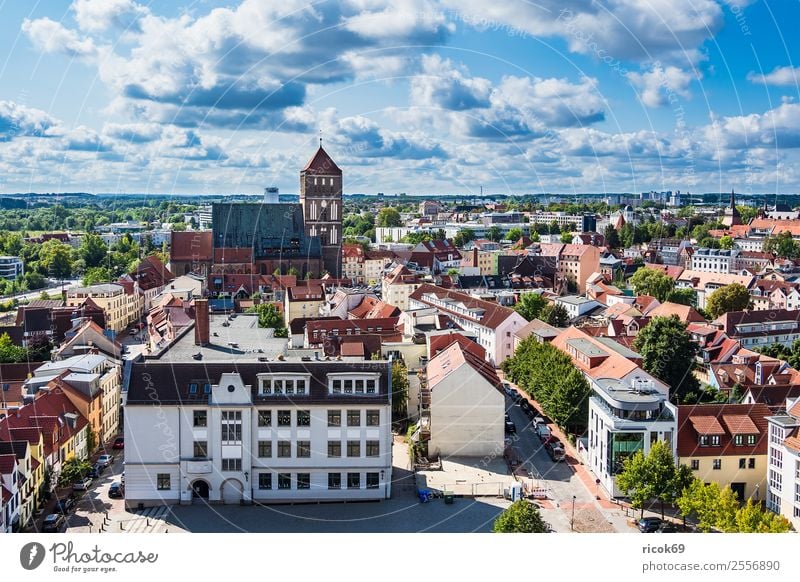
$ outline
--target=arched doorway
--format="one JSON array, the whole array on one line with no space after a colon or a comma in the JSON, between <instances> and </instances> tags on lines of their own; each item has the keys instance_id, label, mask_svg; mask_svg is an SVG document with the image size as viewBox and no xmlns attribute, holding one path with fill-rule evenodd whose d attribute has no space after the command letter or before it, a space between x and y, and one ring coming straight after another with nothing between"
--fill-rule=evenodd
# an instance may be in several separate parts
<instances>
[{"instance_id":1,"label":"arched doorway","mask_svg":"<svg viewBox=\"0 0 800 582\"><path fill-rule=\"evenodd\" d=\"M237 479L227 479L222 485L222 500L224 504L239 504L243 498L243 491L244 489L242 483Z\"/></svg>"},{"instance_id":2,"label":"arched doorway","mask_svg":"<svg viewBox=\"0 0 800 582\"><path fill-rule=\"evenodd\" d=\"M192 498L193 502L198 501L207 501L209 497L209 492L210 488L209 484L204 480L200 479L195 481L191 483L192 494Z\"/></svg>"}]
</instances>

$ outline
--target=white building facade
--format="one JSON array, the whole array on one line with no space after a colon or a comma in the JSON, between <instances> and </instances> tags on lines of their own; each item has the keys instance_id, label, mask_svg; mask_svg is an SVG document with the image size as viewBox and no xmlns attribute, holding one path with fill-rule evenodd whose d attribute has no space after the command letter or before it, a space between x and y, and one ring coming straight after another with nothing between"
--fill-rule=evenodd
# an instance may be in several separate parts
<instances>
[{"instance_id":1,"label":"white building facade","mask_svg":"<svg viewBox=\"0 0 800 582\"><path fill-rule=\"evenodd\" d=\"M769 436L768 445L768 464L766 502L767 509L783 516L791 522L795 530L800 530L800 398L787 403L788 412L768 417Z\"/></svg>"}]
</instances>

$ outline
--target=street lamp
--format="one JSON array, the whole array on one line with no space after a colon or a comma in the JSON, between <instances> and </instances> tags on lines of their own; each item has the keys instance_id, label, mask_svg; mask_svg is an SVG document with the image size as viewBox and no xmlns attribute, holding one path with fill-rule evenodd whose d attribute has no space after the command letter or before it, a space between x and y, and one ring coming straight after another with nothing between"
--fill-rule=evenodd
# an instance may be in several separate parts
<instances>
[{"instance_id":1,"label":"street lamp","mask_svg":"<svg viewBox=\"0 0 800 582\"><path fill-rule=\"evenodd\" d=\"M571 531L574 531L574 525L575 505L576 497L574 494L572 497L572 510L570 526L571 527Z\"/></svg>"}]
</instances>

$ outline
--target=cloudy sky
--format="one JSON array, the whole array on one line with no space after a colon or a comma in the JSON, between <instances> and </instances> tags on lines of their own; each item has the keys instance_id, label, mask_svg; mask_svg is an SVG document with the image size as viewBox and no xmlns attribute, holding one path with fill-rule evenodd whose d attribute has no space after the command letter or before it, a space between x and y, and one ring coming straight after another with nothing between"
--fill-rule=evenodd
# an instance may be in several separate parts
<instances>
[{"instance_id":1,"label":"cloudy sky","mask_svg":"<svg viewBox=\"0 0 800 582\"><path fill-rule=\"evenodd\" d=\"M345 192L472 193L578 192L633 192L672 189L695 192L800 192L800 38L795 31L800 9L797 1L733 0L347 0L311 3L301 0L194 1L50 0L34 3L0 1L0 192L61 191L176 193L259 193L266 185L296 193L299 170L314 151L320 130L326 147L345 172Z\"/></svg>"}]
</instances>

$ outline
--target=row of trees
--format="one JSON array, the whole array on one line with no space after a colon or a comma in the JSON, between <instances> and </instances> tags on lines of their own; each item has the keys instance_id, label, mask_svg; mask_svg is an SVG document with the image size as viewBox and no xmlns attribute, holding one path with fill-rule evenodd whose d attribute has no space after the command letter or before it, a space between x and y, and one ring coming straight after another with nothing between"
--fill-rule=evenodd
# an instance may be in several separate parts
<instances>
[{"instance_id":1,"label":"row of trees","mask_svg":"<svg viewBox=\"0 0 800 582\"><path fill-rule=\"evenodd\" d=\"M503 363L502 367L507 376L521 387L542 406L543 411L558 425L575 434L580 434L585 426L588 415L588 400L591 391L588 383L582 372L575 367L568 356L548 343L542 344L531 337L522 341L514 355Z\"/></svg>"},{"instance_id":2,"label":"row of trees","mask_svg":"<svg viewBox=\"0 0 800 582\"><path fill-rule=\"evenodd\" d=\"M750 499L743 506L729 486L721 487L716 483L705 483L695 478L690 468L685 465L676 465L670 447L663 441L656 441L646 456L641 449L626 459L622 470L617 476L617 484L620 489L627 492L633 506L643 513L646 504L653 500L660 502L662 519L665 505L676 505L683 516L697 520L699 530L708 532L713 529L730 533L736 532L749 533L771 532L776 533L789 531L791 525L784 517L765 511Z\"/></svg>"}]
</instances>

